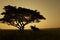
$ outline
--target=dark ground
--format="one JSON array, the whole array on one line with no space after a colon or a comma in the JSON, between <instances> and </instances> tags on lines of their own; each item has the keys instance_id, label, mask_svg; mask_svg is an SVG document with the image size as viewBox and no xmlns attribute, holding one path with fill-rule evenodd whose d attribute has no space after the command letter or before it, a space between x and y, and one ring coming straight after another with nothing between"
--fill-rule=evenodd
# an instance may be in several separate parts
<instances>
[{"instance_id":1,"label":"dark ground","mask_svg":"<svg viewBox=\"0 0 60 40\"><path fill-rule=\"evenodd\" d=\"M38 31L26 30L23 31L25 32L21 32L18 30L0 30L0 40L60 40L60 28L56 28L58 29L46 29Z\"/></svg>"}]
</instances>

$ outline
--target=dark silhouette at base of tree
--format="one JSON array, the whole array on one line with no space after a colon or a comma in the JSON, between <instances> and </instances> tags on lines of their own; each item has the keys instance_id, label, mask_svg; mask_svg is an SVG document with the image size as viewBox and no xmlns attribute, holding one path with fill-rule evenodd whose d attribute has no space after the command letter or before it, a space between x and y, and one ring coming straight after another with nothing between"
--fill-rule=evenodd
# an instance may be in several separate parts
<instances>
[{"instance_id":1,"label":"dark silhouette at base of tree","mask_svg":"<svg viewBox=\"0 0 60 40\"><path fill-rule=\"evenodd\" d=\"M25 8L20 7L16 8L16 6L7 5L8 6L4 6L3 10L4 8L5 12L3 12L0 14L5 16L4 17L0 19L0 22L4 23L8 23L6 24L14 26L18 28L22 31L24 30L24 26L32 22L40 22L40 19L46 19L46 18L42 16L44 15L39 14L41 13L36 10L33 10Z\"/></svg>"},{"instance_id":2,"label":"dark silhouette at base of tree","mask_svg":"<svg viewBox=\"0 0 60 40\"><path fill-rule=\"evenodd\" d=\"M37 28L35 27L37 26L30 26L33 31L39 31L41 29Z\"/></svg>"}]
</instances>

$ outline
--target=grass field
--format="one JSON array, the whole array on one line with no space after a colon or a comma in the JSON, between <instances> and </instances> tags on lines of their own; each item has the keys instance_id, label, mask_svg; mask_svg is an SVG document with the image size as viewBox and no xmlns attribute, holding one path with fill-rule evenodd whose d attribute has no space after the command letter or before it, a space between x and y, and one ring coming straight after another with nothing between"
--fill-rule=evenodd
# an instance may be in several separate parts
<instances>
[{"instance_id":1,"label":"grass field","mask_svg":"<svg viewBox=\"0 0 60 40\"><path fill-rule=\"evenodd\" d=\"M60 40L60 29L58 28L54 29L45 29L38 31L28 30L24 30L24 32L20 32L19 30L0 30L0 40Z\"/></svg>"}]
</instances>

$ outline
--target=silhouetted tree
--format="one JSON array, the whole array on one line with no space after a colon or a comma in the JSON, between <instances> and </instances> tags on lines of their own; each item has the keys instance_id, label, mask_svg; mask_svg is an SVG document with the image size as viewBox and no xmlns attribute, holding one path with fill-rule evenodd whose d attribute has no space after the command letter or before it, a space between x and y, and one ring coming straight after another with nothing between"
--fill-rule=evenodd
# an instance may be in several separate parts
<instances>
[{"instance_id":1,"label":"silhouetted tree","mask_svg":"<svg viewBox=\"0 0 60 40\"><path fill-rule=\"evenodd\" d=\"M7 5L9 6L4 6L4 10L6 11L0 14L5 16L4 17L0 19L0 20L2 23L6 23L10 25L14 26L20 29L20 30L24 30L24 26L32 22L39 22L39 19L47 19L41 15L39 14L41 13L36 11L38 10L33 10L25 8L20 7L16 8L15 6Z\"/></svg>"}]
</instances>

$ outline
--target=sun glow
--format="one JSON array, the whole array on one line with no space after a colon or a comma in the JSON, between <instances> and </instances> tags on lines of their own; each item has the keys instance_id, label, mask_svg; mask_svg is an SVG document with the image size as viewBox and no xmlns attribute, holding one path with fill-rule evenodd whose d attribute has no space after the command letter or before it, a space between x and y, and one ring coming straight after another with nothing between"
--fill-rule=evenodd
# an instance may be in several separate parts
<instances>
[{"instance_id":1,"label":"sun glow","mask_svg":"<svg viewBox=\"0 0 60 40\"><path fill-rule=\"evenodd\" d=\"M25 26L25 29L30 29L30 25L35 25L39 28L60 28L60 17L59 19L60 15L60 0L29 0L31 1L27 0L0 0L0 1L0 18L4 17L1 15L2 12L4 12L3 7L7 5L10 5L20 7L26 8L34 10L38 10L45 18L46 16L46 20L42 20L41 22L37 23L31 23ZM19 29L15 27L10 25L9 27L9 25L0 23L0 29Z\"/></svg>"}]
</instances>

